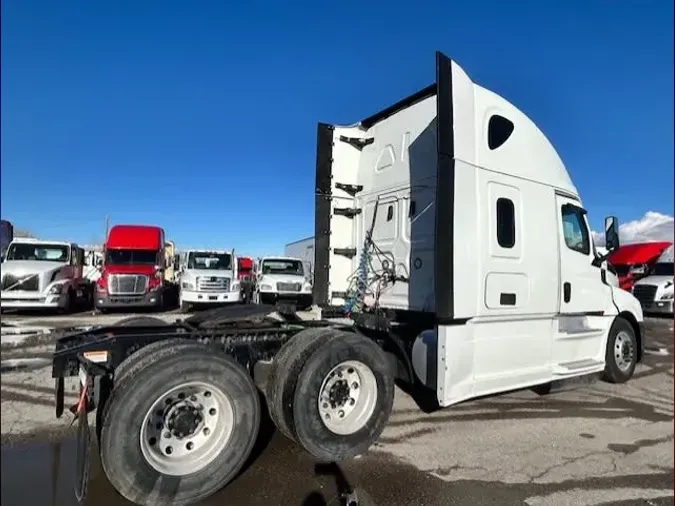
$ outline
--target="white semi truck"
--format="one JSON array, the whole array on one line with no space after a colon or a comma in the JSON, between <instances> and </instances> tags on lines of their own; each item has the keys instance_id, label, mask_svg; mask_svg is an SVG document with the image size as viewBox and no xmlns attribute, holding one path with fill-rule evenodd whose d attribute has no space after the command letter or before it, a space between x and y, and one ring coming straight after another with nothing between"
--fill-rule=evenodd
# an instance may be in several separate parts
<instances>
[{"instance_id":1,"label":"white semi truck","mask_svg":"<svg viewBox=\"0 0 675 506\"><path fill-rule=\"evenodd\" d=\"M255 283L253 297L253 302L260 304L282 304L286 303L295 305L299 310L305 310L311 307L313 302L312 291L312 285L310 273L306 271L302 259L287 257L265 257L258 260L256 264Z\"/></svg>"},{"instance_id":2,"label":"white semi truck","mask_svg":"<svg viewBox=\"0 0 675 506\"><path fill-rule=\"evenodd\" d=\"M195 305L209 305L240 302L241 296L240 284L237 278L237 263L234 251L218 250L195 249L187 251L180 255L178 271L179 287L179 298L181 311L189 313Z\"/></svg>"},{"instance_id":3,"label":"white semi truck","mask_svg":"<svg viewBox=\"0 0 675 506\"><path fill-rule=\"evenodd\" d=\"M0 302L2 309L52 309L67 312L72 311L79 302L91 303L92 293L92 283L83 274L84 262L84 250L73 243L58 241L48 241L26 238L16 238L8 246L5 259L2 264Z\"/></svg>"},{"instance_id":4,"label":"white semi truck","mask_svg":"<svg viewBox=\"0 0 675 506\"><path fill-rule=\"evenodd\" d=\"M640 301L644 312L659 314L673 315L674 311L674 247L672 245L664 251L656 262L648 276L640 279L633 284L632 291L633 295Z\"/></svg>"},{"instance_id":5,"label":"white semi truck","mask_svg":"<svg viewBox=\"0 0 675 506\"><path fill-rule=\"evenodd\" d=\"M78 406L81 456L87 453L87 412L97 407L100 457L105 474L122 496L139 504L189 504L199 502L233 480L249 457L258 434L261 412L259 389L277 429L320 461L334 462L362 454L378 439L392 412L395 379L406 382L417 396L431 395L441 408L478 396L530 387L544 387L579 376L599 376L612 383L629 381L644 350L643 313L634 296L607 283L603 256L596 253L583 205L566 169L550 142L528 117L503 98L473 82L459 65L437 52L435 84L351 126L319 124L316 173L314 302L352 317L352 325L288 318L282 322L269 305L246 305L200 314L172 324L119 325L70 335L57 343L52 370L57 382L57 415L63 412L63 377L79 375L82 387ZM612 217L604 221L607 251L618 247L618 222ZM77 476L86 477L85 459L77 460Z\"/></svg>"}]
</instances>

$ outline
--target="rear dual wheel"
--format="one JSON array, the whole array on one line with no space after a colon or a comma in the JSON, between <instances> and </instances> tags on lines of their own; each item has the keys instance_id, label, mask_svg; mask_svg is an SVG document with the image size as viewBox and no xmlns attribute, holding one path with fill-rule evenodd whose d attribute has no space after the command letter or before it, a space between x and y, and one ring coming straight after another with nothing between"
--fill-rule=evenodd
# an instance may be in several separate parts
<instances>
[{"instance_id":1,"label":"rear dual wheel","mask_svg":"<svg viewBox=\"0 0 675 506\"><path fill-rule=\"evenodd\" d=\"M379 438L392 411L394 394L394 382L386 355L372 340L354 333L330 329L309 329L299 333L286 343L275 359L268 381L266 394L271 417L281 432L288 437L295 440L318 460L329 462L347 459L363 453Z\"/></svg>"},{"instance_id":2,"label":"rear dual wheel","mask_svg":"<svg viewBox=\"0 0 675 506\"><path fill-rule=\"evenodd\" d=\"M260 421L260 407L258 393L247 371L232 359L201 344L174 342L157 348L151 353L139 353L130 356L128 370L116 378L115 387L104 409L100 440L101 462L106 475L117 491L127 499L140 505L159 504L185 505L197 502L213 494L234 478L249 457L257 437Z\"/></svg>"}]
</instances>

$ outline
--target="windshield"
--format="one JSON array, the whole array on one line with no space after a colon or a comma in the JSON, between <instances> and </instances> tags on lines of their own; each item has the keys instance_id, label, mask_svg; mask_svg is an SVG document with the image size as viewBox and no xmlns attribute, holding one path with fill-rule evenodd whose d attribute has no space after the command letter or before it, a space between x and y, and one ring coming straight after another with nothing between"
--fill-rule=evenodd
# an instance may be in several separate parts
<instances>
[{"instance_id":1,"label":"windshield","mask_svg":"<svg viewBox=\"0 0 675 506\"><path fill-rule=\"evenodd\" d=\"M105 251L105 265L155 265L157 261L157 252L153 250L137 250L115 249Z\"/></svg>"},{"instance_id":2,"label":"windshield","mask_svg":"<svg viewBox=\"0 0 675 506\"><path fill-rule=\"evenodd\" d=\"M31 260L44 261L65 262L69 262L69 246L57 244L48 244L14 243L9 246L6 258L8 260Z\"/></svg>"},{"instance_id":3,"label":"windshield","mask_svg":"<svg viewBox=\"0 0 675 506\"><path fill-rule=\"evenodd\" d=\"M301 262L297 260L264 260L262 266L262 274L280 274L303 275L303 267Z\"/></svg>"},{"instance_id":4,"label":"windshield","mask_svg":"<svg viewBox=\"0 0 675 506\"><path fill-rule=\"evenodd\" d=\"M651 274L661 276L674 276L674 263L656 263Z\"/></svg>"},{"instance_id":5,"label":"windshield","mask_svg":"<svg viewBox=\"0 0 675 506\"><path fill-rule=\"evenodd\" d=\"M222 253L200 252L190 252L188 256L188 269L222 270L231 270L232 268L231 254Z\"/></svg>"}]
</instances>

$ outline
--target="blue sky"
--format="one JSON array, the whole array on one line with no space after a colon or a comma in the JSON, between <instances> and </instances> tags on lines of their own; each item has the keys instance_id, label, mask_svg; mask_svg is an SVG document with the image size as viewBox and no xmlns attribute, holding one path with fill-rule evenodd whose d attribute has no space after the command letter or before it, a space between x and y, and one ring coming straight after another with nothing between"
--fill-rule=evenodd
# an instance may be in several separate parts
<instances>
[{"instance_id":1,"label":"blue sky","mask_svg":"<svg viewBox=\"0 0 675 506\"><path fill-rule=\"evenodd\" d=\"M597 229L606 214L614 213L624 222L641 217L647 211L673 214L673 0L616 0L425 2L294 2L293 7L277 2L96 1L2 0L1 216L42 237L67 238L83 243L102 240L105 214L115 223L161 224L179 246L233 247L254 254L281 252L284 244L312 234L316 122L352 123L433 82L435 49L456 59L475 81L507 98L531 117L554 143L570 172Z\"/></svg>"}]
</instances>

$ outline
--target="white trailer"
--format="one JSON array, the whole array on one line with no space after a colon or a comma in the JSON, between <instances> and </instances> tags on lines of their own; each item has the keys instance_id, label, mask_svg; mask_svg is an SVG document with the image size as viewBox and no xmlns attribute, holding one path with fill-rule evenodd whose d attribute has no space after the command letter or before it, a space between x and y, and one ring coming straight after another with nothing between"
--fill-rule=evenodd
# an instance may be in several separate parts
<instances>
[{"instance_id":1,"label":"white trailer","mask_svg":"<svg viewBox=\"0 0 675 506\"><path fill-rule=\"evenodd\" d=\"M58 241L48 241L26 238L16 238L9 244L5 260L2 264L2 273L0 301L2 309L53 309L70 312L79 301L91 302L92 292L91 282L83 274L85 260L84 250L73 243Z\"/></svg>"},{"instance_id":2,"label":"white trailer","mask_svg":"<svg viewBox=\"0 0 675 506\"><path fill-rule=\"evenodd\" d=\"M77 411L86 414L89 399L97 403L102 431L98 442L103 470L121 495L139 504L198 503L233 479L250 456L258 431L261 409L257 387L265 393L266 406L279 431L320 461L334 462L363 454L380 436L392 412L395 379L408 383L414 395L431 396L443 407L477 396L535 386L542 392L560 381L583 375L598 375L617 384L629 380L644 350L643 315L637 299L607 282L604 256L597 255L580 197L555 149L530 119L503 98L474 83L456 63L437 52L435 84L351 126L319 124L316 178L314 299L324 308L335 308L352 317L353 325L271 318L269 306L251 305L191 317L171 325L95 329L60 340L55 349L53 373L62 386L64 376L80 374L83 389ZM618 223L612 216L605 221L606 248L610 252L618 246ZM80 416L82 443L87 443L86 416Z\"/></svg>"},{"instance_id":3,"label":"white trailer","mask_svg":"<svg viewBox=\"0 0 675 506\"><path fill-rule=\"evenodd\" d=\"M314 251L314 237L309 237L287 244L284 249L284 257L295 258L302 260L304 270L309 279L313 279L314 263L315 252Z\"/></svg>"}]
</instances>

